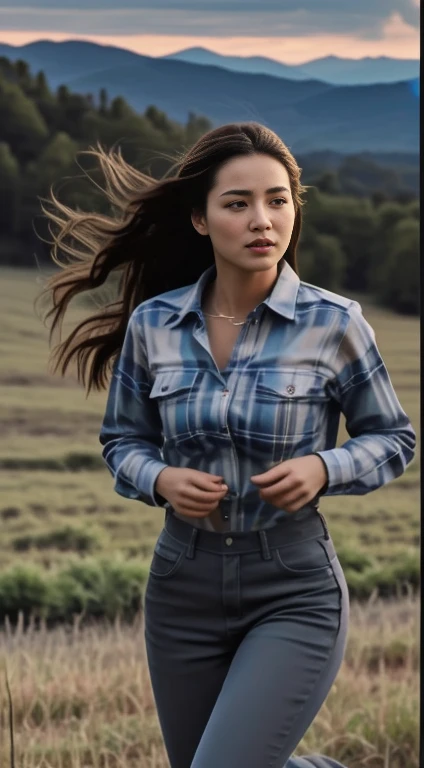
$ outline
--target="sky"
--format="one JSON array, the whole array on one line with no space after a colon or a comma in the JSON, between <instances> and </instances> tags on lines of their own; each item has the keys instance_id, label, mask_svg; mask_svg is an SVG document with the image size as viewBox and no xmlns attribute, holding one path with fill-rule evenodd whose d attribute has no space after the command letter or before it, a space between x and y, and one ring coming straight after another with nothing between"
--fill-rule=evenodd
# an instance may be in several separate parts
<instances>
[{"instance_id":1,"label":"sky","mask_svg":"<svg viewBox=\"0 0 424 768\"><path fill-rule=\"evenodd\" d=\"M366 56L389 56L395 58L419 58L419 0L122 0L118 9L116 0L14 0L0 0L0 42L19 45L41 39L60 41L72 39L89 40L102 44L113 45L151 56L160 56L187 48L200 46L222 54L245 56L261 55L289 64L297 64L330 55L356 59Z\"/></svg>"}]
</instances>

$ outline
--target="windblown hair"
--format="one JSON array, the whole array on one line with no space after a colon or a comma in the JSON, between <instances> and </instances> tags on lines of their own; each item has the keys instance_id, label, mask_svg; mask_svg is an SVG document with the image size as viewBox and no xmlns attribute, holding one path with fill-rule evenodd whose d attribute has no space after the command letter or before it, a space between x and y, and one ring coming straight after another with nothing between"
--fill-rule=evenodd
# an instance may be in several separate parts
<instances>
[{"instance_id":1,"label":"windblown hair","mask_svg":"<svg viewBox=\"0 0 424 768\"><path fill-rule=\"evenodd\" d=\"M173 174L157 180L141 172L125 162L120 151L106 151L98 144L83 153L94 156L100 164L106 183L104 192L116 215L112 216L73 210L59 201L50 188L49 209L41 203L43 213L47 216L52 237L51 258L62 269L48 279L37 301L48 296L50 306L44 315L44 322L51 318L50 345L55 331L59 333L59 342L52 351L50 359L55 373L58 369L64 375L72 359L76 358L78 379L87 388L87 396L92 388L99 390L106 388L114 360L120 352L131 312L142 302L166 291L189 285L197 281L204 270L215 262L210 237L202 236L194 229L191 220L192 211L206 212L207 195L214 185L218 170L232 158L260 153L272 156L283 164L289 176L295 211L294 229L284 258L297 273L296 251L301 229L302 194L306 188L300 182L300 169L288 148L274 132L259 123L249 122L222 126L206 133L171 168ZM105 284L108 276L119 275L118 297L78 324L65 340L60 341L64 316L71 300L80 293L91 291ZM65 262L60 260L60 251L71 257ZM59 229L54 234L51 223Z\"/></svg>"}]
</instances>

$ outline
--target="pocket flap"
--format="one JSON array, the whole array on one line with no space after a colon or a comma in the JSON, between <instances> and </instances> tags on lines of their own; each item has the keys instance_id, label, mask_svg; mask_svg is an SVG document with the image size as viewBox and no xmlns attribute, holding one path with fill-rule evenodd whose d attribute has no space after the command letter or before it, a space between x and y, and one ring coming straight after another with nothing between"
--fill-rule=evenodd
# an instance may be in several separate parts
<instances>
[{"instance_id":1,"label":"pocket flap","mask_svg":"<svg viewBox=\"0 0 424 768\"><path fill-rule=\"evenodd\" d=\"M310 371L289 370L279 371L260 371L257 382L257 391L272 397L278 396L285 399L293 399L303 398L309 401L314 400L325 400L329 398L323 377L317 375Z\"/></svg>"},{"instance_id":2,"label":"pocket flap","mask_svg":"<svg viewBox=\"0 0 424 768\"><path fill-rule=\"evenodd\" d=\"M189 370L180 370L176 371L161 371L157 373L149 397L152 398L163 398L176 393L190 390L193 386L197 375L197 371Z\"/></svg>"}]
</instances>

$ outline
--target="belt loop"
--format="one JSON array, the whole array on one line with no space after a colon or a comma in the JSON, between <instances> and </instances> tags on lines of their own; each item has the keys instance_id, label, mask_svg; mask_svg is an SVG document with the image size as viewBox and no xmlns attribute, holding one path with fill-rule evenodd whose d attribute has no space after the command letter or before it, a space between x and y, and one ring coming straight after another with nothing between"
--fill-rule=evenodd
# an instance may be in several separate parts
<instances>
[{"instance_id":1,"label":"belt loop","mask_svg":"<svg viewBox=\"0 0 424 768\"><path fill-rule=\"evenodd\" d=\"M194 527L193 528L191 535L190 540L186 554L186 557L193 559L194 558L195 550L195 546L199 530L198 528Z\"/></svg>"},{"instance_id":2,"label":"belt loop","mask_svg":"<svg viewBox=\"0 0 424 768\"><path fill-rule=\"evenodd\" d=\"M265 530L259 530L258 532L261 545L261 552L263 559L268 560L272 559L272 557L269 549L267 536Z\"/></svg>"}]
</instances>

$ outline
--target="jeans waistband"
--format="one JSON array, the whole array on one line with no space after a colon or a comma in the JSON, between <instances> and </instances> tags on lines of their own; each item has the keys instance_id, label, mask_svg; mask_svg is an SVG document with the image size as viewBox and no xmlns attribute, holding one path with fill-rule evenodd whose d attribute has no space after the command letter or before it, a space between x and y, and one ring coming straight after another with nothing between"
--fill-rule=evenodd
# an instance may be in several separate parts
<instances>
[{"instance_id":1,"label":"jeans waistband","mask_svg":"<svg viewBox=\"0 0 424 768\"><path fill-rule=\"evenodd\" d=\"M312 538L324 534L325 538L329 539L329 533L324 516L315 507L310 515L301 518L289 517L271 528L245 532L229 532L223 533L204 530L193 526L177 518L170 512L166 512L165 528L173 537L184 543L189 545L187 556L193 557L195 549L199 549L220 554L238 553L260 551L265 559L270 559L269 550L283 546L302 539Z\"/></svg>"}]
</instances>

